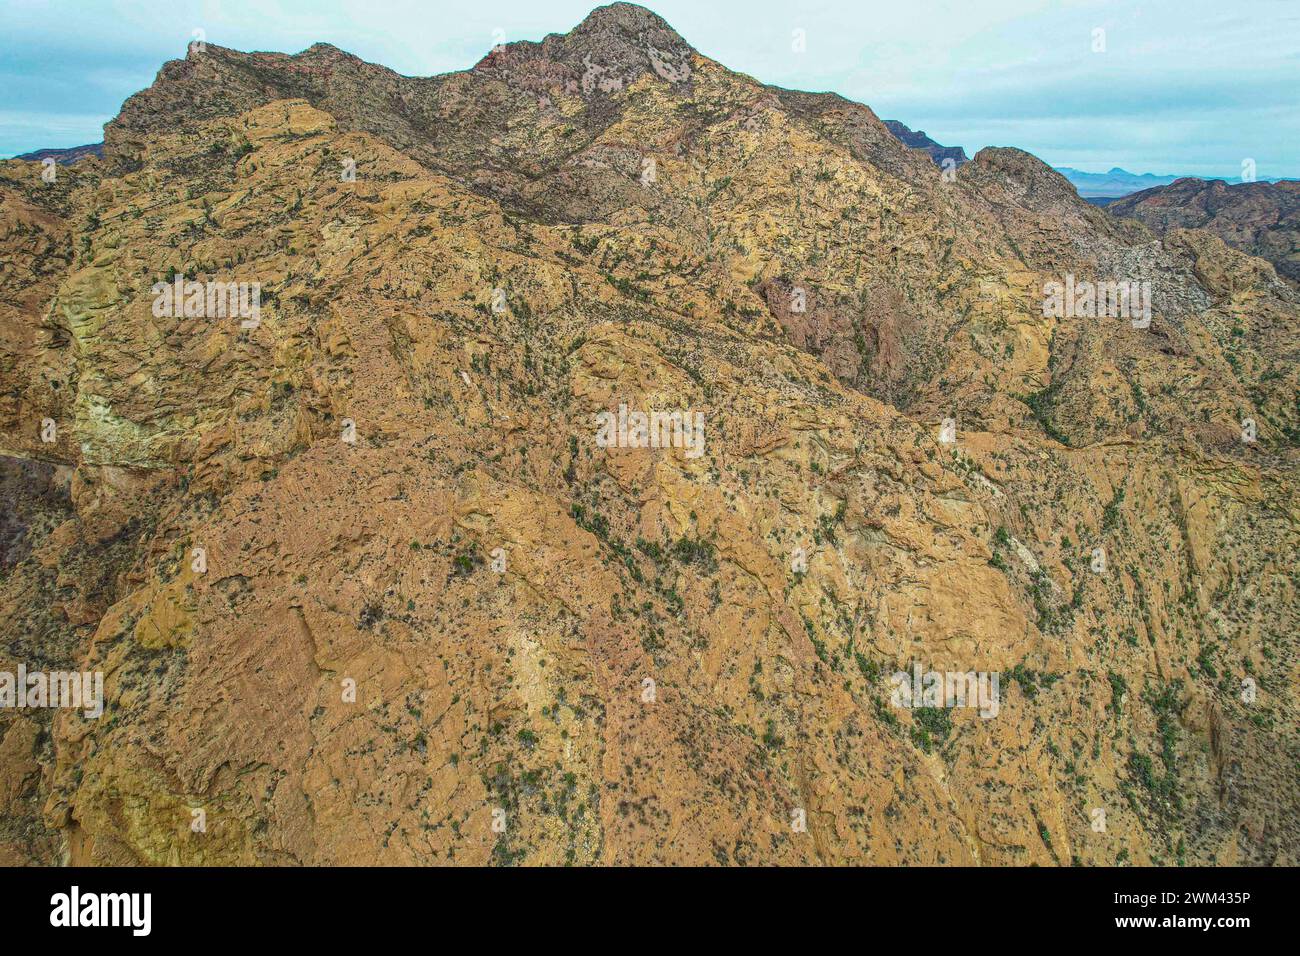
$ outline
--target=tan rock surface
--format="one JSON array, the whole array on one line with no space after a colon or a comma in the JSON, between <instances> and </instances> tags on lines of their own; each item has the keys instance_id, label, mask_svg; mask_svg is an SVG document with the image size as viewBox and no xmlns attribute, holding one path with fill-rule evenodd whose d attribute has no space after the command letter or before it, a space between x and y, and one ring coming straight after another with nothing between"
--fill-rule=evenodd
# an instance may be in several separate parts
<instances>
[{"instance_id":1,"label":"tan rock surface","mask_svg":"<svg viewBox=\"0 0 1300 956\"><path fill-rule=\"evenodd\" d=\"M699 55L648 11L617 3L564 37L508 46L465 74L408 79L321 45L294 57L210 49L168 65L109 127L104 159L80 162L45 189L36 163L0 163L0 242L9 294L0 313L0 448L6 457L3 659L104 671L106 714L0 712L4 859L111 863L407 864L1297 862L1297 471L1297 297L1269 269L1194 230L1161 239L1082 204L1063 180L1024 152L985 149L948 184L858 103L768 88ZM1157 312L1147 331L1117 319L1043 319L1042 284L1067 274L1150 278ZM918 661L925 669L1000 672L1000 713L909 711L891 705L889 675ZM155 317L151 287L178 271L191 279L261 283L261 320ZM704 413L705 450L599 448L595 414L618 408ZM58 442L39 441L41 417L58 420ZM1239 441L1241 417L1257 419L1258 442ZM938 441L942 419L957 420L956 444ZM1095 546L1107 553L1105 574L1089 570Z\"/></svg>"}]
</instances>

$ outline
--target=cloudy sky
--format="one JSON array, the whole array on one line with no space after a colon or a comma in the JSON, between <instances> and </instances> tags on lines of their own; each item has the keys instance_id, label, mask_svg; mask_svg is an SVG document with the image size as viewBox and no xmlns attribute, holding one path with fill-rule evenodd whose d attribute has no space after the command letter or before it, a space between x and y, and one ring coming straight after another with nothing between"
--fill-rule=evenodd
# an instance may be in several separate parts
<instances>
[{"instance_id":1,"label":"cloudy sky","mask_svg":"<svg viewBox=\"0 0 1300 956\"><path fill-rule=\"evenodd\" d=\"M972 154L985 145L1018 145L1052 164L1100 172L1118 165L1131 171L1238 178L1244 158L1255 159L1259 178L1300 175L1300 0L723 0L653 0L646 2L701 52L770 84L809 90L833 90ZM573 28L595 4L587 0L177 0L4 0L0 5L0 157L33 149L95 142L126 96L148 85L165 59L181 57L196 28L211 42L239 49L295 52L322 40L406 74L424 75L468 68L503 34L507 40L532 39ZM795 51L796 30L804 31L806 50Z\"/></svg>"}]
</instances>

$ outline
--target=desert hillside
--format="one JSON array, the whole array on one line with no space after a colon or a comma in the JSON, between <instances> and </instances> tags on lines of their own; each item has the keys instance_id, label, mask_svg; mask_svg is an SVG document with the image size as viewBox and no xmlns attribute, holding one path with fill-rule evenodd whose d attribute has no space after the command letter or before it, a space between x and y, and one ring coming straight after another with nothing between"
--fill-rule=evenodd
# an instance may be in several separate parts
<instances>
[{"instance_id":1,"label":"desert hillside","mask_svg":"<svg viewBox=\"0 0 1300 956\"><path fill-rule=\"evenodd\" d=\"M1154 231L1087 205L1064 178L1024 151L988 148L950 172L898 141L864 104L764 85L700 54L653 12L623 2L597 10L568 34L498 47L468 72L407 78L323 44L291 56L194 47L121 108L102 149L44 180L41 162L0 162L0 669L103 671L105 711L97 720L71 710L0 709L0 862L120 864L1295 864L1300 861L1300 748L1295 687L1300 675L1300 295L1267 263L1198 228ZM996 716L967 707L897 707L890 675L919 669L1001 675ZM1046 286L1145 282L1151 319L1044 313ZM621 408L701 422L695 445L609 448L598 416ZM190 283L257 284L260 313L212 315L185 309Z\"/></svg>"},{"instance_id":2,"label":"desert hillside","mask_svg":"<svg viewBox=\"0 0 1300 956\"><path fill-rule=\"evenodd\" d=\"M1294 180L1229 184L1223 181L1183 178L1169 185L1136 193L1107 206L1110 213L1140 221L1160 234L1176 229L1202 228L1213 233L1235 248L1270 261L1281 275L1300 288L1300 183Z\"/></svg>"}]
</instances>

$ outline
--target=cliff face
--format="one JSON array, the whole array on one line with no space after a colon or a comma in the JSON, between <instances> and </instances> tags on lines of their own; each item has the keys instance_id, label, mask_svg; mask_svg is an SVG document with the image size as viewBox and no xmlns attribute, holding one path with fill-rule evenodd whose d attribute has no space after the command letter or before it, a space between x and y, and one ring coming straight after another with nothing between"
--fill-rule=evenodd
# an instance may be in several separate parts
<instances>
[{"instance_id":1,"label":"cliff face","mask_svg":"<svg viewBox=\"0 0 1300 956\"><path fill-rule=\"evenodd\" d=\"M1186 178L1160 188L1144 190L1106 207L1112 214L1138 220L1162 235L1173 229L1203 229L1212 233L1234 248L1271 262L1279 274L1296 286L1300 286L1300 182L1289 181L1230 184L1223 181Z\"/></svg>"},{"instance_id":2,"label":"cliff face","mask_svg":"<svg viewBox=\"0 0 1300 956\"><path fill-rule=\"evenodd\" d=\"M984 149L950 181L857 103L763 86L700 55L648 10L615 3L566 35L504 46L466 73L409 79L322 45L293 57L209 48L167 65L106 130L105 151L42 183L39 163L0 163L0 440L6 493L0 667L102 670L107 710L98 721L67 711L0 711L1 845L7 861L230 863L1296 863L1297 742L1297 296L1269 267L1199 230L1151 231L1086 206L1064 179L1024 152ZM1000 673L999 713L894 707L888 676L917 662L923 670ZM1069 278L1149 282L1153 319L1044 317L1044 285ZM703 414L704 448L602 448L596 414L618 408ZM154 283L192 280L260 284L260 321L158 313Z\"/></svg>"},{"instance_id":3,"label":"cliff face","mask_svg":"<svg viewBox=\"0 0 1300 956\"><path fill-rule=\"evenodd\" d=\"M929 153L935 164L942 166L945 160L952 160L954 164L959 165L969 161L962 147L945 147L933 140L922 131L914 131L901 122L885 119L884 124L904 145L914 149L922 149Z\"/></svg>"}]
</instances>

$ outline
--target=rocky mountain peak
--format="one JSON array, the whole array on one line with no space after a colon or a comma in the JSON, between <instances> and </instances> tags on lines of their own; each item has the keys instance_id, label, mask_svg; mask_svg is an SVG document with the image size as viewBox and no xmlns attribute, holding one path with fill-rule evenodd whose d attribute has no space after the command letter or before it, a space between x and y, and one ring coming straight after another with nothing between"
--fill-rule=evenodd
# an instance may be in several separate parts
<instances>
[{"instance_id":1,"label":"rocky mountain peak","mask_svg":"<svg viewBox=\"0 0 1300 956\"><path fill-rule=\"evenodd\" d=\"M679 43L685 43L682 39L662 17L641 5L623 2L617 2L595 8L569 35L619 35L636 38L652 31L669 34Z\"/></svg>"},{"instance_id":2,"label":"rocky mountain peak","mask_svg":"<svg viewBox=\"0 0 1300 956\"><path fill-rule=\"evenodd\" d=\"M578 84L584 93L615 92L650 71L669 82L681 82L690 79L691 59L696 51L663 19L644 7L620 2L597 8L568 34L550 34L542 42L522 41L504 44L490 52L474 69L482 71L530 75L567 76Z\"/></svg>"}]
</instances>

